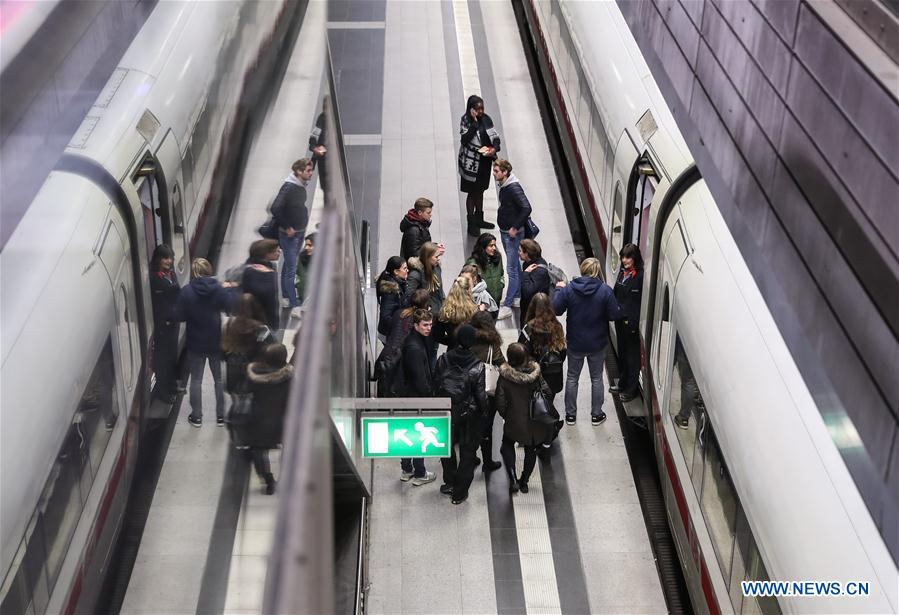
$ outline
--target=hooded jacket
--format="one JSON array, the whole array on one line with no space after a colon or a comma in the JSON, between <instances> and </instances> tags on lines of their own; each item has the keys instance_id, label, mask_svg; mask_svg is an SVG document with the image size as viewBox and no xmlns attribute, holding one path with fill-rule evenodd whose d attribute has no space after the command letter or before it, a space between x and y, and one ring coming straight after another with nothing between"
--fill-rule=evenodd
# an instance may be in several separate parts
<instances>
[{"instance_id":1,"label":"hooded jacket","mask_svg":"<svg viewBox=\"0 0 899 615\"><path fill-rule=\"evenodd\" d=\"M261 259L250 258L246 261L247 266L244 270L241 282L243 292L251 294L258 300L263 309L266 319L266 323L272 330L277 330L280 323L278 293L278 275L271 262Z\"/></svg>"},{"instance_id":2,"label":"hooded jacket","mask_svg":"<svg viewBox=\"0 0 899 615\"><path fill-rule=\"evenodd\" d=\"M521 316L524 320L527 316L527 311L531 300L538 293L544 293L548 295L552 295L552 282L548 272L546 260L541 257L535 260L526 262L521 266L520 282L521 280L520 302ZM526 271L528 267L535 264L540 265L530 272Z\"/></svg>"},{"instance_id":3,"label":"hooded jacket","mask_svg":"<svg viewBox=\"0 0 899 615\"><path fill-rule=\"evenodd\" d=\"M190 283L181 290L175 306L175 320L186 321L186 344L188 351L201 354L216 354L220 352L221 323L221 312L230 310L235 294L222 287L217 280L211 277L193 278Z\"/></svg>"},{"instance_id":4,"label":"hooded jacket","mask_svg":"<svg viewBox=\"0 0 899 615\"><path fill-rule=\"evenodd\" d=\"M512 228L519 228L523 227L527 219L531 214L532 208L517 177L511 172L498 191L499 208L497 214L497 224L500 230L507 231Z\"/></svg>"},{"instance_id":5,"label":"hooded jacket","mask_svg":"<svg viewBox=\"0 0 899 615\"><path fill-rule=\"evenodd\" d=\"M402 236L400 254L402 258L407 260L413 257L417 257L421 246L426 242L431 241L431 236L429 230L431 224L431 220L424 220L413 207L405 215L400 224L400 229Z\"/></svg>"},{"instance_id":6,"label":"hooded jacket","mask_svg":"<svg viewBox=\"0 0 899 615\"><path fill-rule=\"evenodd\" d=\"M390 273L382 273L377 282L376 289L376 294L379 305L378 333L385 336L389 334L391 326L392 315L405 306L407 282L396 277Z\"/></svg>"},{"instance_id":7,"label":"hooded jacket","mask_svg":"<svg viewBox=\"0 0 899 615\"><path fill-rule=\"evenodd\" d=\"M406 292L407 302L413 292L420 288L428 289L428 283L424 279L424 268L421 260L417 257L408 258L409 275L407 279ZM435 270L439 285L433 290L429 291L431 302L431 311L435 316L439 313L445 298L442 282L442 272L439 264Z\"/></svg>"},{"instance_id":8,"label":"hooded jacket","mask_svg":"<svg viewBox=\"0 0 899 615\"><path fill-rule=\"evenodd\" d=\"M306 184L291 173L284 181L272 204L271 213L280 229L292 228L298 231L304 231L308 222L308 211L306 207Z\"/></svg>"},{"instance_id":9,"label":"hooded jacket","mask_svg":"<svg viewBox=\"0 0 899 615\"><path fill-rule=\"evenodd\" d=\"M482 304L486 306L486 311L491 312L497 312L499 309L497 303L489 291L486 283L483 279L472 288L472 294L475 304L479 306Z\"/></svg>"},{"instance_id":10,"label":"hooded jacket","mask_svg":"<svg viewBox=\"0 0 899 615\"><path fill-rule=\"evenodd\" d=\"M247 445L256 448L275 448L281 443L284 417L294 368L289 363L277 369L261 362L249 363L247 370L247 378L252 396L252 410L251 417L244 440Z\"/></svg>"},{"instance_id":11,"label":"hooded jacket","mask_svg":"<svg viewBox=\"0 0 899 615\"><path fill-rule=\"evenodd\" d=\"M436 390L435 395L439 397L450 397L452 401L452 416L454 421L473 414L483 417L488 411L484 365L470 349L458 346L449 350L438 359L435 371L434 381Z\"/></svg>"},{"instance_id":12,"label":"hooded jacket","mask_svg":"<svg viewBox=\"0 0 899 615\"><path fill-rule=\"evenodd\" d=\"M530 402L533 391L540 387L544 395L551 396L550 392L541 378L540 366L535 362L529 361L524 365L514 369L508 362L500 367L500 375L495 396L497 411L504 419L504 437L526 446L535 446L548 441L553 434L553 426L535 422L530 420Z\"/></svg>"},{"instance_id":13,"label":"hooded jacket","mask_svg":"<svg viewBox=\"0 0 899 615\"><path fill-rule=\"evenodd\" d=\"M479 265L481 278L485 282L488 291L498 305L501 301L505 284L504 279L505 270L498 250L494 259L487 258L486 266L480 264L474 256L470 257L465 264L470 264Z\"/></svg>"},{"instance_id":14,"label":"hooded jacket","mask_svg":"<svg viewBox=\"0 0 899 615\"><path fill-rule=\"evenodd\" d=\"M553 309L558 316L568 312L566 337L569 351L581 354L591 354L604 349L608 344L608 322L622 317L621 311L611 288L600 279L587 276L582 276L572 280L569 284L555 293L552 298Z\"/></svg>"}]
</instances>

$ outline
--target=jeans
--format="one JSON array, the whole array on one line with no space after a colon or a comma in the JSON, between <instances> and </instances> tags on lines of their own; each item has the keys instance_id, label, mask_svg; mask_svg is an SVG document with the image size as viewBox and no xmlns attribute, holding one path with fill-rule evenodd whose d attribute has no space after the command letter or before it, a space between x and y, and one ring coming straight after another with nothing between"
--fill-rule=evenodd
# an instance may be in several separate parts
<instances>
[{"instance_id":1,"label":"jeans","mask_svg":"<svg viewBox=\"0 0 899 615\"><path fill-rule=\"evenodd\" d=\"M514 238L509 235L508 231L500 230L501 239L507 262L507 271L509 280L509 284L503 306L511 307L514 299L520 296L520 289L521 267L518 255L519 248L523 235L523 228L519 228Z\"/></svg>"},{"instance_id":2,"label":"jeans","mask_svg":"<svg viewBox=\"0 0 899 615\"><path fill-rule=\"evenodd\" d=\"M191 409L190 417L197 421L202 420L202 383L205 365L208 361L213 378L216 404L216 416L220 419L224 418L224 391L221 364L221 357L220 353L208 354L195 353L188 351L188 358L190 377L190 388L189 393Z\"/></svg>"},{"instance_id":3,"label":"jeans","mask_svg":"<svg viewBox=\"0 0 899 615\"><path fill-rule=\"evenodd\" d=\"M567 356L568 365L567 378L565 389L565 408L566 416L577 417L577 408L578 383L585 359L587 360L591 383L591 416L598 416L602 414L602 406L604 398L602 370L608 346L605 346L602 350L589 354L581 354L569 349Z\"/></svg>"},{"instance_id":4,"label":"jeans","mask_svg":"<svg viewBox=\"0 0 899 615\"><path fill-rule=\"evenodd\" d=\"M424 460L423 458L401 458L401 470L406 473L412 473L415 478L423 478L426 474L426 470Z\"/></svg>"},{"instance_id":5,"label":"jeans","mask_svg":"<svg viewBox=\"0 0 899 615\"><path fill-rule=\"evenodd\" d=\"M280 280L282 297L288 299L291 308L296 307L300 305L298 298L295 284L296 280L297 265L300 248L303 244L304 234L305 230L297 230L292 237L288 237L284 231L279 228L279 244L282 251L283 259L283 263Z\"/></svg>"},{"instance_id":6,"label":"jeans","mask_svg":"<svg viewBox=\"0 0 899 615\"><path fill-rule=\"evenodd\" d=\"M465 417L453 422L452 427L452 445L450 449L451 456L447 458L441 458L441 463L443 470L443 483L452 486L453 499L463 499L467 496L474 474L475 462L481 434L483 417L474 413L470 413ZM459 449L458 465L455 447L458 443Z\"/></svg>"}]
</instances>

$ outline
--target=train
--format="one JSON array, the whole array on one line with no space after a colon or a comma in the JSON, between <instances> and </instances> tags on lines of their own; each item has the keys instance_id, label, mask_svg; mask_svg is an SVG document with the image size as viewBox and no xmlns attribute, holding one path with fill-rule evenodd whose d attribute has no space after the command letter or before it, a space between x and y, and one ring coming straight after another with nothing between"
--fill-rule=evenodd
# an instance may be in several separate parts
<instances>
[{"instance_id":1,"label":"train","mask_svg":"<svg viewBox=\"0 0 899 615\"><path fill-rule=\"evenodd\" d=\"M693 607L699 613L751 613L898 612L899 578L896 558L867 507L840 453L841 447L862 445L851 424L828 425L800 372L757 285L616 3L524 0L523 18L536 54L537 73L546 88L550 114L560 136L562 154L573 178L575 205L584 223L583 243L605 263L606 280L615 280L619 269L618 254L624 243L638 244L646 262L640 324L642 414L652 439L669 522ZM839 595L809 597L803 582L838 583ZM746 582L785 581L778 595L756 596Z\"/></svg>"},{"instance_id":2,"label":"train","mask_svg":"<svg viewBox=\"0 0 899 615\"><path fill-rule=\"evenodd\" d=\"M175 252L175 272L181 286L188 282L192 256L210 256L230 217L231 193L252 136L254 112L271 96L305 14L305 1L161 2L155 5L0 252L2 328L2 397L0 426L0 569L3 573L0 612L20 614L96 612L100 591L121 526L143 436L146 430L153 383L152 352L153 321L148 277L150 256L159 243L169 244Z\"/></svg>"}]
</instances>

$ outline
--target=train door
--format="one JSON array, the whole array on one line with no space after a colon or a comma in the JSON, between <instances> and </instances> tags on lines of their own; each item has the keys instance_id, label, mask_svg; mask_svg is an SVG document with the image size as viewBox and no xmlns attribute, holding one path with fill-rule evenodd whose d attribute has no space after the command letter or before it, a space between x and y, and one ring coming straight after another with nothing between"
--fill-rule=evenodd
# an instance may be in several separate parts
<instances>
[{"instance_id":1,"label":"train door","mask_svg":"<svg viewBox=\"0 0 899 615\"><path fill-rule=\"evenodd\" d=\"M175 271L181 285L187 284L189 274L189 238L186 232L182 184L181 159L179 147L173 134L170 130L155 153L157 164L156 174L159 178L158 185L164 186L165 194L161 196L162 207L166 214L168 225L168 243L175 253Z\"/></svg>"},{"instance_id":2,"label":"train door","mask_svg":"<svg viewBox=\"0 0 899 615\"><path fill-rule=\"evenodd\" d=\"M638 246L642 255L647 255L647 242L650 226L650 211L657 189L657 174L653 166L645 156L636 163L632 176L636 184L629 190L628 199L628 204L624 218L624 243L631 243Z\"/></svg>"}]
</instances>

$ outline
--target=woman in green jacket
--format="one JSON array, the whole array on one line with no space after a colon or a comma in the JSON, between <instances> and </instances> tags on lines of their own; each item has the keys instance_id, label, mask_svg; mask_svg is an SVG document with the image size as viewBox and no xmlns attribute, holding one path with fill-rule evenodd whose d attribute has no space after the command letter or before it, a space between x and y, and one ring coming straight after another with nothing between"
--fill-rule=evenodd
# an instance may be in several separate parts
<instances>
[{"instance_id":1,"label":"woman in green jacket","mask_svg":"<svg viewBox=\"0 0 899 615\"><path fill-rule=\"evenodd\" d=\"M504 268L501 255L497 247L497 239L492 233L483 233L478 238L471 255L465 264L476 264L480 269L481 278L486 282L488 291L499 306L501 302L504 286Z\"/></svg>"}]
</instances>

